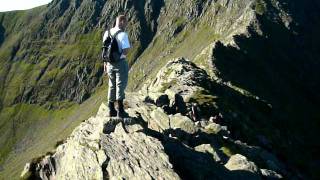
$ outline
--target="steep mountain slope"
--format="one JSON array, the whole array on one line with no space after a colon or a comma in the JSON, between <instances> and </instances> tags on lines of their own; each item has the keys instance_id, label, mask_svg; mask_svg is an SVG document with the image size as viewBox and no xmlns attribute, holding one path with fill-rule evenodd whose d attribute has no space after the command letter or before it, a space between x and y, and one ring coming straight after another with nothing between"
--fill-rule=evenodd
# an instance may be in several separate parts
<instances>
[{"instance_id":1,"label":"steep mountain slope","mask_svg":"<svg viewBox=\"0 0 320 180\"><path fill-rule=\"evenodd\" d=\"M181 56L186 57L205 69L216 83L210 92L199 91L196 99L203 100L205 105L200 107L203 117L217 116L223 119L221 123L229 126L233 138L264 147L276 154L295 171L300 170L305 176L319 177L314 169L319 166L317 132L319 128L320 115L316 108L320 106L319 85L319 22L319 1L306 2L282 0L238 0L234 1L222 0L178 0L174 1L164 0L121 0L117 1L111 0L55 0L48 5L25 11L0 13L0 155L0 174L16 175L28 159L38 154L42 154L52 148L55 142L66 137L79 122L86 119L95 112L100 104L105 98L105 81L101 63L99 59L102 33L108 27L112 26L115 18L119 13L125 12L129 18L128 30L133 46L129 59L131 65L129 85L129 91L137 90L144 86L148 88L158 72L170 59ZM163 90L172 86L175 82L171 81L162 86ZM208 99L209 93L217 97ZM67 131L62 130L67 127Z\"/></svg>"}]
</instances>

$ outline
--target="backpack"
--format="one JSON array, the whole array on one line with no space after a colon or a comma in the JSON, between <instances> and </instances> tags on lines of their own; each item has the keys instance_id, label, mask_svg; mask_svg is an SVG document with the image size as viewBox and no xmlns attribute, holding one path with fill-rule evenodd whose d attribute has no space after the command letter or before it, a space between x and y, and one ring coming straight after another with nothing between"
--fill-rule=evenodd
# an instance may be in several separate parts
<instances>
[{"instance_id":1,"label":"backpack","mask_svg":"<svg viewBox=\"0 0 320 180\"><path fill-rule=\"evenodd\" d=\"M111 63L116 62L120 60L120 57L122 53L119 52L119 48L118 43L116 39L117 36L120 32L124 32L121 30L118 31L112 36L109 29L108 31L108 35L107 39L103 42L102 53L102 58L104 62L109 62Z\"/></svg>"}]
</instances>

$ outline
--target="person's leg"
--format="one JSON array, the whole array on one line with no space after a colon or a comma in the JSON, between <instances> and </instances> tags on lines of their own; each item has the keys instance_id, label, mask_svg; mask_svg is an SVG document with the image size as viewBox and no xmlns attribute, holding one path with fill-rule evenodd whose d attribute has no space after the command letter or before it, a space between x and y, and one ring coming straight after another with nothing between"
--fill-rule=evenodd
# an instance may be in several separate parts
<instances>
[{"instance_id":1,"label":"person's leg","mask_svg":"<svg viewBox=\"0 0 320 180\"><path fill-rule=\"evenodd\" d=\"M116 100L124 100L125 98L125 90L127 86L128 78L128 64L126 60L122 60L119 64L118 71L116 71Z\"/></svg>"},{"instance_id":2,"label":"person's leg","mask_svg":"<svg viewBox=\"0 0 320 180\"><path fill-rule=\"evenodd\" d=\"M108 87L108 103L109 111L108 116L113 117L117 115L117 111L115 110L114 103L116 99L116 76L113 65L112 66L109 62L108 65L107 72L109 80Z\"/></svg>"},{"instance_id":3,"label":"person's leg","mask_svg":"<svg viewBox=\"0 0 320 180\"><path fill-rule=\"evenodd\" d=\"M118 116L121 117L127 117L127 115L125 111L124 110L123 100L125 99L125 90L127 86L128 76L128 64L126 60L121 60L123 61L119 62L119 68L117 72L116 73L116 87L117 85L116 92L116 97L118 104Z\"/></svg>"}]
</instances>

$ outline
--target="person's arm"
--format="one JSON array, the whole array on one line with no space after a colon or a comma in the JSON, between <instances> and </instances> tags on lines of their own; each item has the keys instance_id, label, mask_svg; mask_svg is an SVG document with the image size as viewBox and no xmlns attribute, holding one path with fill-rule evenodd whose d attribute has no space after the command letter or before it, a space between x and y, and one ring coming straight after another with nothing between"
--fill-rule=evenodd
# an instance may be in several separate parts
<instances>
[{"instance_id":1,"label":"person's arm","mask_svg":"<svg viewBox=\"0 0 320 180\"><path fill-rule=\"evenodd\" d=\"M123 55L127 55L131 46L129 40L127 33L124 33L124 35L121 41L122 53Z\"/></svg>"},{"instance_id":2,"label":"person's arm","mask_svg":"<svg viewBox=\"0 0 320 180\"><path fill-rule=\"evenodd\" d=\"M104 62L104 67L103 65L104 69L104 73L108 72L107 71L107 64L108 63Z\"/></svg>"},{"instance_id":3,"label":"person's arm","mask_svg":"<svg viewBox=\"0 0 320 180\"><path fill-rule=\"evenodd\" d=\"M109 36L108 31L105 31L104 35L103 36L103 44L104 42L107 38ZM104 73L108 72L107 71L107 64L105 61L103 66L104 70Z\"/></svg>"}]
</instances>

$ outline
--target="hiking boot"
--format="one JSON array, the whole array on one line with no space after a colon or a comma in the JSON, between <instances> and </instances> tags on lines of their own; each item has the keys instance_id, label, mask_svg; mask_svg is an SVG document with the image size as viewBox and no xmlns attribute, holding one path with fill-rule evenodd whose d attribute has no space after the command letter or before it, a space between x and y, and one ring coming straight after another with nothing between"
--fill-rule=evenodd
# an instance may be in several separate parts
<instances>
[{"instance_id":1,"label":"hiking boot","mask_svg":"<svg viewBox=\"0 0 320 180\"><path fill-rule=\"evenodd\" d=\"M114 102L109 102L108 105L109 111L108 112L108 116L111 117L116 117L117 116L117 112L114 105Z\"/></svg>"},{"instance_id":2,"label":"hiking boot","mask_svg":"<svg viewBox=\"0 0 320 180\"><path fill-rule=\"evenodd\" d=\"M123 100L119 100L117 101L118 105L118 111L117 116L121 118L126 118L130 116L125 112L124 107Z\"/></svg>"}]
</instances>

